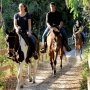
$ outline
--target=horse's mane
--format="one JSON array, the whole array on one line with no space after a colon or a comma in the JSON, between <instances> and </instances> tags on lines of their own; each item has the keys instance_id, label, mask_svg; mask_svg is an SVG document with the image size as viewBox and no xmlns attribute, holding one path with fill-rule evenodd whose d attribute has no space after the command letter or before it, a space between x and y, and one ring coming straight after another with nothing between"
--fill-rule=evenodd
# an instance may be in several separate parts
<instances>
[{"instance_id":1,"label":"horse's mane","mask_svg":"<svg viewBox=\"0 0 90 90\"><path fill-rule=\"evenodd\" d=\"M47 35L48 37L50 33L53 32L56 36L60 34L60 33L59 29L55 27L51 27L50 29L49 27L49 31Z\"/></svg>"}]
</instances>

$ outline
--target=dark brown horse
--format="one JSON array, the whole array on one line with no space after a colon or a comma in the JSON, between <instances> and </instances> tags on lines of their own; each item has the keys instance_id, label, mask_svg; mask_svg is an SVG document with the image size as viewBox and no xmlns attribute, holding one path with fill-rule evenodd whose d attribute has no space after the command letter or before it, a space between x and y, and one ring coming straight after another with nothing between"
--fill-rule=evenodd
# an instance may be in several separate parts
<instances>
[{"instance_id":1,"label":"dark brown horse","mask_svg":"<svg viewBox=\"0 0 90 90\"><path fill-rule=\"evenodd\" d=\"M16 30L13 30L9 32L7 31L6 30L6 35L7 39L6 37L7 47L10 60L11 59L16 63L18 72L17 79L17 85L16 90L20 90L20 86L24 85L23 84L22 79L22 74L23 66L25 62L28 64L28 73L29 81L33 81L31 82L35 83L36 73L37 65L37 61L39 60L34 60L34 69L33 73L34 71L33 75L33 79L32 80L31 69L31 61L32 63L31 59L33 56L33 50L32 52L33 47L31 43L29 45L28 38L25 37L29 37L27 35L23 33L24 34L20 33L22 34L19 33L18 35L15 31ZM36 40L36 49L38 53L39 56L39 42L38 38L34 35ZM39 59L37 58L39 57L35 58L33 59Z\"/></svg>"},{"instance_id":2,"label":"dark brown horse","mask_svg":"<svg viewBox=\"0 0 90 90\"><path fill-rule=\"evenodd\" d=\"M54 27L49 29L51 30L50 31L48 36L47 37L47 45L48 51L50 58L50 62L52 69L53 76L54 75L56 75L56 65L57 61L56 61L58 53L59 52L61 62L60 65L61 69L62 67L62 60L64 53L65 55L63 48L62 37L58 29Z\"/></svg>"},{"instance_id":3,"label":"dark brown horse","mask_svg":"<svg viewBox=\"0 0 90 90\"><path fill-rule=\"evenodd\" d=\"M75 42L75 55L76 57L77 53L79 53L81 58L82 51L82 47L83 41L82 36L80 32L74 34Z\"/></svg>"}]
</instances>

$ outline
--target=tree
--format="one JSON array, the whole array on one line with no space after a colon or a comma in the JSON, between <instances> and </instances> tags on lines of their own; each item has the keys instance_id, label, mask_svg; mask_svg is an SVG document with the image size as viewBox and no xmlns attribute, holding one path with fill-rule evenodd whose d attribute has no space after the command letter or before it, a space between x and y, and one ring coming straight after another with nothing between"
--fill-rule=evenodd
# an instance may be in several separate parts
<instances>
[{"instance_id":1,"label":"tree","mask_svg":"<svg viewBox=\"0 0 90 90\"><path fill-rule=\"evenodd\" d=\"M67 8L64 0L2 0L2 7L3 5L2 14L5 25L5 29L10 30L14 29L13 28L13 17L16 12L18 12L18 6L20 2L21 4L21 2L26 4L28 8L29 13L31 14L32 20L32 31L38 35L39 39L41 39L43 33L46 27L46 23L45 18L46 18L46 14L49 10L49 3L53 1L54 2L56 3L57 7L58 10L61 11L63 17L64 27L69 35L72 34L72 30L73 20L72 13L69 12L71 11Z\"/></svg>"},{"instance_id":2,"label":"tree","mask_svg":"<svg viewBox=\"0 0 90 90\"><path fill-rule=\"evenodd\" d=\"M70 12L72 13L73 11L73 14L74 20L77 16L78 18L79 12L78 8L80 7L84 9L82 10L85 10L89 2L89 0L65 0L66 2L67 7L70 8Z\"/></svg>"}]
</instances>

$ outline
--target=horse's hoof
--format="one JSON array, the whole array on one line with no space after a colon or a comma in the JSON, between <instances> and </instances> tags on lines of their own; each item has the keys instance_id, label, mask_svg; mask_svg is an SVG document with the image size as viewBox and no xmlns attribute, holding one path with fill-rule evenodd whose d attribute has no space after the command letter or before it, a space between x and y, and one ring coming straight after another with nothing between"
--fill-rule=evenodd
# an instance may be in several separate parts
<instances>
[{"instance_id":1,"label":"horse's hoof","mask_svg":"<svg viewBox=\"0 0 90 90\"><path fill-rule=\"evenodd\" d=\"M56 71L55 69L52 73L53 77L57 76L56 75Z\"/></svg>"},{"instance_id":2,"label":"horse's hoof","mask_svg":"<svg viewBox=\"0 0 90 90\"><path fill-rule=\"evenodd\" d=\"M62 69L62 65L60 65L61 70Z\"/></svg>"},{"instance_id":3,"label":"horse's hoof","mask_svg":"<svg viewBox=\"0 0 90 90\"><path fill-rule=\"evenodd\" d=\"M38 53L36 52L32 54L34 55L33 56L36 61L38 58Z\"/></svg>"},{"instance_id":4,"label":"horse's hoof","mask_svg":"<svg viewBox=\"0 0 90 90\"><path fill-rule=\"evenodd\" d=\"M57 75L53 73L52 76L53 77L55 77Z\"/></svg>"},{"instance_id":5,"label":"horse's hoof","mask_svg":"<svg viewBox=\"0 0 90 90\"><path fill-rule=\"evenodd\" d=\"M32 82L32 78L28 80L30 81L28 82Z\"/></svg>"},{"instance_id":6,"label":"horse's hoof","mask_svg":"<svg viewBox=\"0 0 90 90\"><path fill-rule=\"evenodd\" d=\"M23 88L23 85L20 85L20 88Z\"/></svg>"},{"instance_id":7,"label":"horse's hoof","mask_svg":"<svg viewBox=\"0 0 90 90\"><path fill-rule=\"evenodd\" d=\"M33 85L34 84L37 82L33 81Z\"/></svg>"},{"instance_id":8,"label":"horse's hoof","mask_svg":"<svg viewBox=\"0 0 90 90\"><path fill-rule=\"evenodd\" d=\"M56 77L56 74L54 74L53 77Z\"/></svg>"},{"instance_id":9,"label":"horse's hoof","mask_svg":"<svg viewBox=\"0 0 90 90\"><path fill-rule=\"evenodd\" d=\"M56 70L54 70L54 75L56 75Z\"/></svg>"}]
</instances>

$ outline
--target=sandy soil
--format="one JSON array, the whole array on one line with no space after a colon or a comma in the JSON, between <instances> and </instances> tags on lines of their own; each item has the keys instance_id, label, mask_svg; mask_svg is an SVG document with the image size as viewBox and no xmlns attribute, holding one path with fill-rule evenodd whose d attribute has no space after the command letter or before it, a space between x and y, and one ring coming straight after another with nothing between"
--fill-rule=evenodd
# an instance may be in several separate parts
<instances>
[{"instance_id":1,"label":"sandy soil","mask_svg":"<svg viewBox=\"0 0 90 90\"><path fill-rule=\"evenodd\" d=\"M62 71L59 66L60 66L60 60L58 56L57 61L57 72L56 77L54 77L52 76L52 72L51 67L49 61L44 60L43 62L41 61L40 60L39 65L37 71L36 82L37 83L33 84L30 82L28 82L28 78L26 70L23 72L24 84L24 88L20 89L23 90L80 90L80 82L82 79L81 75L82 67L82 62L79 57L70 56L66 58L68 59L67 60L66 62L64 58L63 61L63 66ZM15 90L16 84L16 80L17 82L16 75L15 77L14 75L4 80L6 83L6 89L3 90Z\"/></svg>"}]
</instances>

